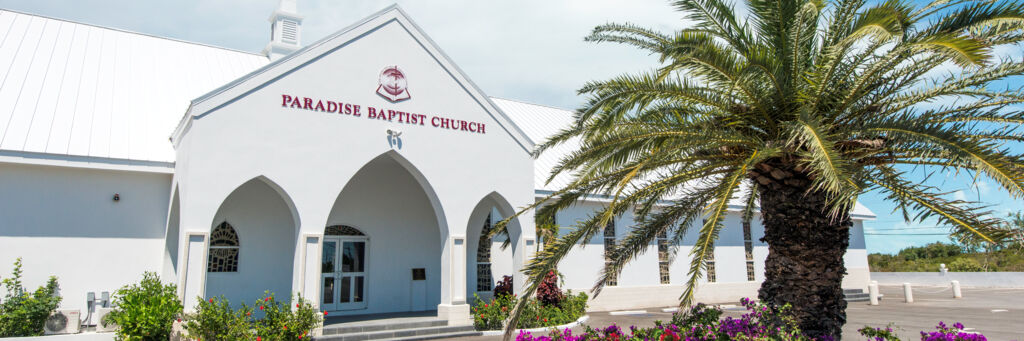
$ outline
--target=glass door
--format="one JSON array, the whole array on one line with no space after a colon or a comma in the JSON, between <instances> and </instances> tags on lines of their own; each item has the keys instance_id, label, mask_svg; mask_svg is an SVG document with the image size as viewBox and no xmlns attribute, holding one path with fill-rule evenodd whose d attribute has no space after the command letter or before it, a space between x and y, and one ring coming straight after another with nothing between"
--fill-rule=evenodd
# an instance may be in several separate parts
<instances>
[{"instance_id":1,"label":"glass door","mask_svg":"<svg viewBox=\"0 0 1024 341\"><path fill-rule=\"evenodd\" d=\"M330 311L364 309L367 305L365 297L367 285L366 248L368 241L365 237L325 237L322 254L321 295L321 307L325 310Z\"/></svg>"}]
</instances>

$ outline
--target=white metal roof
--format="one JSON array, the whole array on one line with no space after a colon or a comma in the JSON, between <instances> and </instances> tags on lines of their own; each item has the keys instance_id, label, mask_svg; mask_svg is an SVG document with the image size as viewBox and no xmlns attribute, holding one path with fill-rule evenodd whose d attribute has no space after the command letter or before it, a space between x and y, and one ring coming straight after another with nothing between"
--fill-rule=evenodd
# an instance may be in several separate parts
<instances>
[{"instance_id":1,"label":"white metal roof","mask_svg":"<svg viewBox=\"0 0 1024 341\"><path fill-rule=\"evenodd\" d=\"M19 152L132 160L174 162L174 152L168 138L192 99L269 62L265 56L187 42L4 10L0 10L0 150Z\"/></svg>"}]
</instances>

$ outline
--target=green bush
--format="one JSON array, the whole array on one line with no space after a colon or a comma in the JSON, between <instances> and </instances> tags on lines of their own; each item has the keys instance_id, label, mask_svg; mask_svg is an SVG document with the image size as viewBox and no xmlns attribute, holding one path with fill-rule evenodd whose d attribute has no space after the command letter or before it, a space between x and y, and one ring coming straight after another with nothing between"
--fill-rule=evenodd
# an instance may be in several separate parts
<instances>
[{"instance_id":1,"label":"green bush","mask_svg":"<svg viewBox=\"0 0 1024 341\"><path fill-rule=\"evenodd\" d=\"M566 292L564 299L557 305L544 305L535 298L530 298L521 313L517 328L531 328L557 326L573 322L585 314L588 297L585 293L573 294L571 290ZM474 325L477 330L494 330L501 329L511 310L520 299L515 295L501 295L487 303L474 294L475 299L472 310L474 319Z\"/></svg>"},{"instance_id":2,"label":"green bush","mask_svg":"<svg viewBox=\"0 0 1024 341\"><path fill-rule=\"evenodd\" d=\"M6 290L6 294L0 302L0 337L42 336L46 319L60 305L61 297L57 295L58 285L56 277L51 276L45 286L41 286L33 292L26 291L22 283L22 261L19 257L15 262L11 278L2 279L2 283Z\"/></svg>"},{"instance_id":3,"label":"green bush","mask_svg":"<svg viewBox=\"0 0 1024 341\"><path fill-rule=\"evenodd\" d=\"M118 325L116 340L146 341L153 340L168 340L171 334L174 321L181 314L183 307L177 296L175 284L163 284L156 273L146 271L140 283L126 286L115 292L113 302L116 307L110 314L110 321Z\"/></svg>"},{"instance_id":4,"label":"green bush","mask_svg":"<svg viewBox=\"0 0 1024 341\"><path fill-rule=\"evenodd\" d=\"M289 304L278 303L271 292L267 292L259 306L265 316L261 319L256 321L257 334L263 340L286 341L294 341L303 339L316 328L320 325L322 314L313 308L312 304L300 296L296 296L293 310Z\"/></svg>"},{"instance_id":5,"label":"green bush","mask_svg":"<svg viewBox=\"0 0 1024 341\"><path fill-rule=\"evenodd\" d=\"M199 298L195 313L186 315L184 327L189 339L214 341L221 340L248 340L256 338L251 328L253 322L252 315L253 309L243 304L239 310L232 310L228 301L222 297L206 299Z\"/></svg>"},{"instance_id":6,"label":"green bush","mask_svg":"<svg viewBox=\"0 0 1024 341\"><path fill-rule=\"evenodd\" d=\"M972 258L957 258L948 265L949 271L960 272L981 272L985 270L981 264L976 260Z\"/></svg>"},{"instance_id":7,"label":"green bush","mask_svg":"<svg viewBox=\"0 0 1024 341\"><path fill-rule=\"evenodd\" d=\"M309 340L309 334L320 325L322 314L313 308L312 304L299 296L294 300L296 308L292 309L290 304L278 302L270 292L266 292L265 296L256 301L252 307L243 303L240 309L232 309L228 301L222 297L205 300L200 298L196 313L186 315L185 328L189 339L215 341L282 341Z\"/></svg>"}]
</instances>

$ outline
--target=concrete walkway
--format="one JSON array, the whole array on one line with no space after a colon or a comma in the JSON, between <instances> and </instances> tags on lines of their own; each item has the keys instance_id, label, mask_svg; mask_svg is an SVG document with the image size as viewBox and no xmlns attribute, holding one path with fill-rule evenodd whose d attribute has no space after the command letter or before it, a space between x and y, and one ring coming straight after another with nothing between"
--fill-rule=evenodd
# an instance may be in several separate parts
<instances>
[{"instance_id":1,"label":"concrete walkway","mask_svg":"<svg viewBox=\"0 0 1024 341\"><path fill-rule=\"evenodd\" d=\"M990 340L1011 340L1024 341L1024 289L963 288L963 299L953 299L949 287L917 287L914 291L915 303L909 304L903 303L902 286L883 286L879 289L884 296L879 306L871 306L864 302L851 303L847 309L848 321L843 331L844 340L864 340L856 331L864 326L885 327L889 322L894 322L902 339L906 341L920 339L919 331L932 331L939 320L951 325L955 322L963 322L966 327L982 333ZM587 325L601 327L615 323L625 329L632 325L639 327L652 326L655 320L670 321L672 313L663 313L661 308L647 308L645 314L635 315L612 315L607 312L591 312ZM459 341L490 341L501 340L500 336L454 338ZM726 314L737 317L744 312L727 308ZM574 332L584 328L576 327Z\"/></svg>"}]
</instances>

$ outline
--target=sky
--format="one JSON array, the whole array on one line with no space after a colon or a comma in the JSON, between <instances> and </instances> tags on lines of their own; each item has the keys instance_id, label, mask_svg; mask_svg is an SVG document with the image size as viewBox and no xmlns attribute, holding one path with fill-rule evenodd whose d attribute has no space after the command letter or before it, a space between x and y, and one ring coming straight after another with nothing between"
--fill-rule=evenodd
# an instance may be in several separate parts
<instances>
[{"instance_id":1,"label":"sky","mask_svg":"<svg viewBox=\"0 0 1024 341\"><path fill-rule=\"evenodd\" d=\"M526 0L504 1L454 0L402 0L397 2L479 87L491 96L570 109L576 108L584 99L575 93L586 81L605 79L622 74L648 70L657 66L657 58L622 45L589 43L582 40L595 26L610 22L629 22L664 32L685 28L688 23L663 0ZM257 53L261 51L269 39L269 17L279 0L185 0L163 1L115 0L0 0L1 8ZM879 218L865 223L868 252L893 253L905 247L949 240L946 227L936 226L935 222L905 223L902 215L878 193L867 193L860 197L861 202L877 214ZM304 16L301 39L308 44L345 27L394 3L390 0L298 0L299 13ZM927 183L940 188L952 197L985 202L997 217L1024 210L1024 200L1012 199L990 180L982 179L972 186L970 174L928 177ZM1000 51L1007 56L1020 58L1020 49ZM916 180L925 181L924 175L915 175Z\"/></svg>"}]
</instances>

